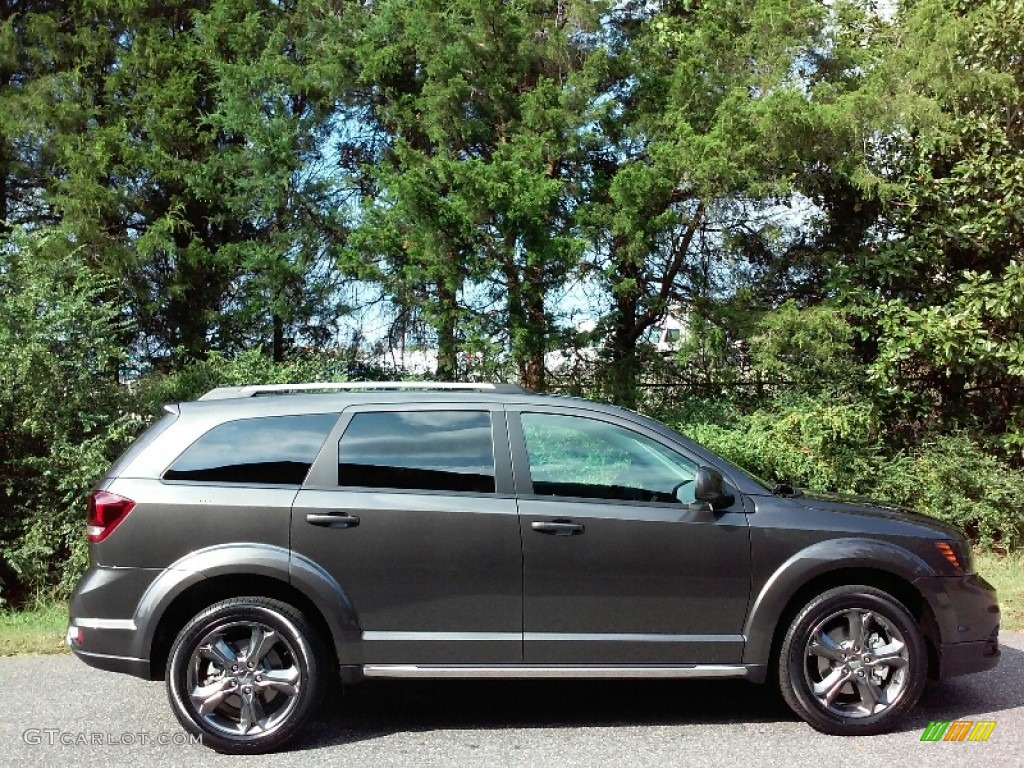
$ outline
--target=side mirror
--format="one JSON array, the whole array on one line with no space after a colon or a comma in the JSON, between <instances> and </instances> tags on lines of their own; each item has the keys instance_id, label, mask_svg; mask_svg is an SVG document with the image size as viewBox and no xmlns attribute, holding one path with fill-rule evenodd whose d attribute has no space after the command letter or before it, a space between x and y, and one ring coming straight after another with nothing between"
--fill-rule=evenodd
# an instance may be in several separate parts
<instances>
[{"instance_id":1,"label":"side mirror","mask_svg":"<svg viewBox=\"0 0 1024 768\"><path fill-rule=\"evenodd\" d=\"M726 509L735 502L735 497L731 494L725 493L723 476L720 472L710 467L699 467L695 480L695 501L708 503L713 510Z\"/></svg>"}]
</instances>

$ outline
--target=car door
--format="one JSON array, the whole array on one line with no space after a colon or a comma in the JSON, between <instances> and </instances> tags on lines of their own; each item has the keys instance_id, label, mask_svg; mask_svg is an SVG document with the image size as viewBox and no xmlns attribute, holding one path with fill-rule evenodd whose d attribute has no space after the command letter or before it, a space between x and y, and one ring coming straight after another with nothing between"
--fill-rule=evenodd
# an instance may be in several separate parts
<instances>
[{"instance_id":1,"label":"car door","mask_svg":"<svg viewBox=\"0 0 1024 768\"><path fill-rule=\"evenodd\" d=\"M523 407L507 413L515 466L524 561L524 661L533 664L704 664L741 662L743 642L742 631L750 588L750 548L747 521L739 498L730 509L714 511L690 503L698 462L652 430L613 415L564 407Z\"/></svg>"},{"instance_id":2,"label":"car door","mask_svg":"<svg viewBox=\"0 0 1024 768\"><path fill-rule=\"evenodd\" d=\"M331 574L353 604L362 632L361 663L373 664L519 663L522 658L522 582L520 538L502 406L456 403L413 405L363 405L346 409L296 498L292 512L291 544L294 555L309 558Z\"/></svg>"}]
</instances>

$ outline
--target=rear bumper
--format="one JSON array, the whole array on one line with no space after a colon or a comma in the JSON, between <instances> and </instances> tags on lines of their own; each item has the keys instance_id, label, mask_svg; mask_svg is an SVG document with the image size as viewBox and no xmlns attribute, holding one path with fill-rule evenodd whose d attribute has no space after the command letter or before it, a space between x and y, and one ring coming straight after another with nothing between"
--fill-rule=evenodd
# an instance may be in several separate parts
<instances>
[{"instance_id":1,"label":"rear bumper","mask_svg":"<svg viewBox=\"0 0 1024 768\"><path fill-rule=\"evenodd\" d=\"M146 589L160 571L150 569L93 567L80 580L71 598L66 642L73 653L86 664L101 669L125 673L148 679L150 672L149 659L139 652L140 636L133 613Z\"/></svg>"},{"instance_id":2,"label":"rear bumper","mask_svg":"<svg viewBox=\"0 0 1024 768\"><path fill-rule=\"evenodd\" d=\"M74 655L89 666L103 670L124 673L145 679L150 679L150 665L149 660L87 652L71 647Z\"/></svg>"}]
</instances>

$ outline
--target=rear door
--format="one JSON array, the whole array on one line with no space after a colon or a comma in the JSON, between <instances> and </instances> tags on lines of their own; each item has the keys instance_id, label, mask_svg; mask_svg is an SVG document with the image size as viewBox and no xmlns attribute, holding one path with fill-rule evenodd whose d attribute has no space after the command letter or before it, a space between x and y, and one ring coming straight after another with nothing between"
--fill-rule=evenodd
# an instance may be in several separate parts
<instances>
[{"instance_id":1,"label":"rear door","mask_svg":"<svg viewBox=\"0 0 1024 768\"><path fill-rule=\"evenodd\" d=\"M750 548L747 522L740 499L728 510L714 512L690 506L698 461L639 425L612 415L568 408L526 407L507 414L515 461L524 557L524 660L532 664L700 664L740 662L743 648L742 628L750 589Z\"/></svg>"},{"instance_id":2,"label":"rear door","mask_svg":"<svg viewBox=\"0 0 1024 768\"><path fill-rule=\"evenodd\" d=\"M522 580L520 539L503 408L485 404L440 403L415 405L366 405L346 409L294 502L290 543L294 553L314 560L337 580L356 610L362 633L363 663L519 663L522 659Z\"/></svg>"}]
</instances>

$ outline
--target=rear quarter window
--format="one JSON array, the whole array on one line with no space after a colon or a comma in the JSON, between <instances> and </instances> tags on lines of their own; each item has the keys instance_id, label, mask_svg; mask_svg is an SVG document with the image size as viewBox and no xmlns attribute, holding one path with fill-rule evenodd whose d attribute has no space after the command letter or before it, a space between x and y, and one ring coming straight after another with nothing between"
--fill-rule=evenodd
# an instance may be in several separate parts
<instances>
[{"instance_id":1,"label":"rear quarter window","mask_svg":"<svg viewBox=\"0 0 1024 768\"><path fill-rule=\"evenodd\" d=\"M181 454L164 474L164 480L249 484L301 485L312 463L338 418L338 414L313 414L245 419L223 423L207 432Z\"/></svg>"}]
</instances>

